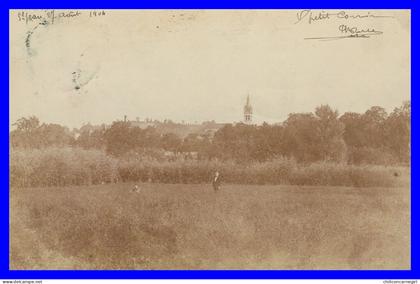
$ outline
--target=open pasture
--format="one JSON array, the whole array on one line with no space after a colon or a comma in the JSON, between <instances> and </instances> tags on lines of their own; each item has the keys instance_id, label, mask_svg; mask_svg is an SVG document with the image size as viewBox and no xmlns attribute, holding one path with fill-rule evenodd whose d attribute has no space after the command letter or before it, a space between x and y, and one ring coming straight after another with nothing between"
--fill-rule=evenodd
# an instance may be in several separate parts
<instances>
[{"instance_id":1,"label":"open pasture","mask_svg":"<svg viewBox=\"0 0 420 284\"><path fill-rule=\"evenodd\" d=\"M80 187L12 188L10 202L11 245L10 260L11 269L410 269L410 187L373 188L292 186L224 185L220 192L214 193L210 185L162 184L139 184L140 192L133 192L134 183L122 183Z\"/></svg>"}]
</instances>

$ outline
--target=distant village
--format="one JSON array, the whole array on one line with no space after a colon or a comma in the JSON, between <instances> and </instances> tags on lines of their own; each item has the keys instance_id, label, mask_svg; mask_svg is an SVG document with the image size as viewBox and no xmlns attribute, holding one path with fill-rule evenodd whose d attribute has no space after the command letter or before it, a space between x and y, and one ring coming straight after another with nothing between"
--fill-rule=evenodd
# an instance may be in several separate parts
<instances>
[{"instance_id":1,"label":"distant village","mask_svg":"<svg viewBox=\"0 0 420 284\"><path fill-rule=\"evenodd\" d=\"M212 138L215 133L227 123L218 123L213 120L200 123L194 123L174 122L168 119L161 121L148 118L142 120L138 117L132 120L126 116L124 116L123 120L132 126L144 129L151 127L155 128L157 132L162 134L169 133L175 134L181 138L185 138L190 134L195 134L204 137ZM240 123L253 124L252 116L253 114L253 108L250 101L250 97L248 94L243 110L243 117ZM94 125L87 123L80 128L73 130L74 136L76 138L85 131L92 132L95 130L111 127L105 124L99 125Z\"/></svg>"}]
</instances>

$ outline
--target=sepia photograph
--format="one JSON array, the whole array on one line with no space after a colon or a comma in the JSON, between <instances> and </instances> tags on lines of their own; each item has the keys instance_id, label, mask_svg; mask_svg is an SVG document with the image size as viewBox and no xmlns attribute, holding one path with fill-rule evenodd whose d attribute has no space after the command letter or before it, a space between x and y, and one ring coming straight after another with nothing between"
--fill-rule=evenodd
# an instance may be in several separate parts
<instances>
[{"instance_id":1,"label":"sepia photograph","mask_svg":"<svg viewBox=\"0 0 420 284\"><path fill-rule=\"evenodd\" d=\"M11 9L9 13L9 72L10 76L9 109L9 260L10 270L411 270L411 10L308 10L243 10L202 9L174 10L25 10Z\"/></svg>"}]
</instances>

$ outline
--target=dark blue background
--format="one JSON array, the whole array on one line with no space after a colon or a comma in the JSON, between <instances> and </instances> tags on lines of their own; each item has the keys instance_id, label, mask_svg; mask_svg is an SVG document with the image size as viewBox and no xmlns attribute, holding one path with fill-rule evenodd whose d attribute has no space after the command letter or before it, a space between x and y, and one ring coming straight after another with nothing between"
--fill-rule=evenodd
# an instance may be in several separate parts
<instances>
[{"instance_id":1,"label":"dark blue background","mask_svg":"<svg viewBox=\"0 0 420 284\"><path fill-rule=\"evenodd\" d=\"M180 0L175 1L163 0L142 2L125 0L111 1L106 4L102 1L75 0L71 1L20 1L1 1L0 27L2 40L0 44L1 50L1 95L0 114L3 127L1 133L1 150L0 209L0 279L63 279L67 278L90 279L108 278L113 279L136 278L157 278L161 279L174 278L217 278L230 279L257 278L310 279L314 278L335 279L345 278L380 279L419 279L419 247L417 237L419 230L419 196L417 192L417 181L416 177L419 172L416 166L419 158L416 145L417 131L419 127L416 122L419 118L416 114L416 77L418 66L418 58L415 52L418 47L418 36L416 31L419 27L418 20L418 8L413 1L400 0L391 2L358 0L349 2L333 1L297 1L251 0L235 1L213 0L198 1ZM411 9L412 51L412 139L412 212L412 270L406 271L282 271L131 271L9 271L9 264L9 106L9 65L5 63L9 61L9 9L17 9L34 8L38 9L65 8L73 9L80 8L114 9L131 8L218 8L229 9L240 8L244 9L249 8L271 9L284 8L304 9L313 8L324 9L331 8L344 9L370 8Z\"/></svg>"}]
</instances>

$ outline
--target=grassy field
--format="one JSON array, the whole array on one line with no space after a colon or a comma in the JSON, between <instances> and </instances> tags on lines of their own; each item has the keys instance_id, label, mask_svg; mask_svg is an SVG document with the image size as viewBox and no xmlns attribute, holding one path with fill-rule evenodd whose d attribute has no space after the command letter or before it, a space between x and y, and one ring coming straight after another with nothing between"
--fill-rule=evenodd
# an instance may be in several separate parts
<instances>
[{"instance_id":1,"label":"grassy field","mask_svg":"<svg viewBox=\"0 0 420 284\"><path fill-rule=\"evenodd\" d=\"M227 185L215 194L209 185L141 184L141 191L137 193L131 191L133 184L123 183L81 187L41 188L15 188L11 190L11 241L10 263L11 269L410 269L410 191L408 187L373 188Z\"/></svg>"}]
</instances>

